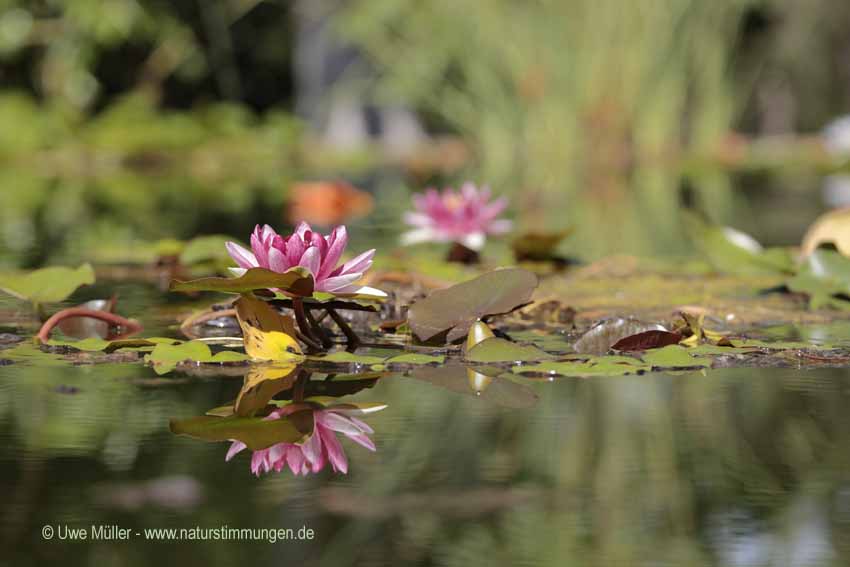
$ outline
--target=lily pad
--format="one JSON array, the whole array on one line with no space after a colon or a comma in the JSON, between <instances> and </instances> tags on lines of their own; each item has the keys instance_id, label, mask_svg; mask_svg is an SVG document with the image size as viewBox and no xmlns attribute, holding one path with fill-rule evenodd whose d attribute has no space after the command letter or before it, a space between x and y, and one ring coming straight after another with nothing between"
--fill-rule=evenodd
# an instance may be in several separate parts
<instances>
[{"instance_id":1,"label":"lily pad","mask_svg":"<svg viewBox=\"0 0 850 567\"><path fill-rule=\"evenodd\" d=\"M89 285L95 283L95 274L91 265L87 263L77 268L72 268L57 266L44 268L29 272L21 273L0 275L0 290L19 298L36 304L58 302L63 301L82 285Z\"/></svg>"},{"instance_id":2,"label":"lily pad","mask_svg":"<svg viewBox=\"0 0 850 567\"><path fill-rule=\"evenodd\" d=\"M239 277L232 278L218 277L210 277L187 281L173 280L170 287L171 291L193 292L200 291L213 291L231 293L244 293L262 289L278 289L297 296L309 296L313 293L314 285L313 278L309 271L301 267L294 267L282 273L278 273L262 268L251 268Z\"/></svg>"},{"instance_id":3,"label":"lily pad","mask_svg":"<svg viewBox=\"0 0 850 567\"><path fill-rule=\"evenodd\" d=\"M432 292L428 297L413 304L409 309L408 320L412 331L420 341L426 342L434 340L444 333L446 342L452 342L465 336L471 326L479 319L489 316L508 313L530 301L532 294L538 283L537 276L529 271L517 268L507 268L491 271L471 280L443 289Z\"/></svg>"},{"instance_id":4,"label":"lily pad","mask_svg":"<svg viewBox=\"0 0 850 567\"><path fill-rule=\"evenodd\" d=\"M650 370L650 366L635 358L615 356L605 356L601 357L591 357L587 360L565 361L547 361L536 364L516 366L512 368L512 372L519 374L531 373L538 374L555 374L567 377L616 376L639 373Z\"/></svg>"},{"instance_id":5,"label":"lily pad","mask_svg":"<svg viewBox=\"0 0 850 567\"><path fill-rule=\"evenodd\" d=\"M336 352L320 356L312 356L307 358L319 362L325 362L368 365L383 363L386 359L383 357L359 354L343 351Z\"/></svg>"},{"instance_id":6,"label":"lily pad","mask_svg":"<svg viewBox=\"0 0 850 567\"><path fill-rule=\"evenodd\" d=\"M162 343L156 345L152 352L145 357L145 361L152 364L157 374L164 374L170 372L179 364L185 362L212 363L241 362L251 360L247 354L234 351L222 351L213 355L208 345L200 341L195 340L174 345Z\"/></svg>"},{"instance_id":7,"label":"lily pad","mask_svg":"<svg viewBox=\"0 0 850 567\"><path fill-rule=\"evenodd\" d=\"M672 368L705 367L710 367L712 362L710 358L691 355L691 349L677 345L670 345L663 348L651 350L642 356L643 361L655 368L661 368L668 369Z\"/></svg>"},{"instance_id":8,"label":"lily pad","mask_svg":"<svg viewBox=\"0 0 850 567\"><path fill-rule=\"evenodd\" d=\"M431 355L419 353L406 353L386 359L385 364L411 364L415 365L430 364L442 364L445 360L445 355Z\"/></svg>"},{"instance_id":9,"label":"lily pad","mask_svg":"<svg viewBox=\"0 0 850 567\"><path fill-rule=\"evenodd\" d=\"M388 404L380 402L360 402L350 401L340 402L336 397L320 396L313 396L305 398L305 402L317 404L326 410L347 410L353 414L362 416L367 415L381 411L387 408ZM281 407L287 403L281 402L276 404Z\"/></svg>"},{"instance_id":10,"label":"lily pad","mask_svg":"<svg viewBox=\"0 0 850 567\"><path fill-rule=\"evenodd\" d=\"M719 346L711 344L701 344L689 349L692 354L708 356L722 356L746 354L755 352L759 349L754 346ZM732 341L734 345L736 341Z\"/></svg>"},{"instance_id":11,"label":"lily pad","mask_svg":"<svg viewBox=\"0 0 850 567\"><path fill-rule=\"evenodd\" d=\"M30 363L40 367L63 366L67 366L70 362L55 353L45 352L40 349L37 345L30 341L24 341L10 348L2 350L0 358L11 361L14 363Z\"/></svg>"},{"instance_id":12,"label":"lily pad","mask_svg":"<svg viewBox=\"0 0 850 567\"><path fill-rule=\"evenodd\" d=\"M373 302L381 303L387 300L387 294L380 290L366 286L362 286L357 292L349 293L335 293L319 291L315 291L308 299L316 302L323 303L340 300L345 300L356 303L362 302L366 305Z\"/></svg>"},{"instance_id":13,"label":"lily pad","mask_svg":"<svg viewBox=\"0 0 850 567\"><path fill-rule=\"evenodd\" d=\"M152 351L159 344L166 344L170 345L179 344L183 342L177 339L158 337L131 339L107 340L93 337L80 340L72 340L50 339L46 344L49 346L65 346L84 351L100 351L108 353L114 352L118 350L126 350L140 352Z\"/></svg>"},{"instance_id":14,"label":"lily pad","mask_svg":"<svg viewBox=\"0 0 850 567\"><path fill-rule=\"evenodd\" d=\"M552 359L552 355L532 345L522 345L497 337L492 337L477 344L466 353L466 359L473 362L487 363L494 362L525 362Z\"/></svg>"},{"instance_id":15,"label":"lily pad","mask_svg":"<svg viewBox=\"0 0 850 567\"><path fill-rule=\"evenodd\" d=\"M182 420L170 420L170 429L173 433L207 441L220 441L237 440L243 442L250 450L261 450L281 442L292 443L301 442L312 434L313 428L312 412L307 409L279 419L269 420L259 417L243 417L237 416L221 417L205 415Z\"/></svg>"}]
</instances>

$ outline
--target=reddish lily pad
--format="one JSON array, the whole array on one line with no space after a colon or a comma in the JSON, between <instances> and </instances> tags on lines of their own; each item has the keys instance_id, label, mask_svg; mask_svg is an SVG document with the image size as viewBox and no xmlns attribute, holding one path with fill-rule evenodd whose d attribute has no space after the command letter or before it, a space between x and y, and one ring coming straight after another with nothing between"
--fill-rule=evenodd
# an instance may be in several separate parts
<instances>
[{"instance_id":1,"label":"reddish lily pad","mask_svg":"<svg viewBox=\"0 0 850 567\"><path fill-rule=\"evenodd\" d=\"M660 348L670 345L678 344L683 337L680 333L658 330L649 330L626 337L615 343L611 348L614 350L623 352L638 351Z\"/></svg>"}]
</instances>

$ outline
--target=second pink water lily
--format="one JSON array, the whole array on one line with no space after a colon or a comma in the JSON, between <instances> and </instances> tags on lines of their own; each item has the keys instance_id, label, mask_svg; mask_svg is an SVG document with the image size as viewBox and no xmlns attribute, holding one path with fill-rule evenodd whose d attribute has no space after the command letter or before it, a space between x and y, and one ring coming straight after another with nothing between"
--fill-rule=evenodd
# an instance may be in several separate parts
<instances>
[{"instance_id":1,"label":"second pink water lily","mask_svg":"<svg viewBox=\"0 0 850 567\"><path fill-rule=\"evenodd\" d=\"M315 231L303 221L290 236L283 237L268 225L257 225L250 239L251 251L233 242L226 242L227 251L240 268L230 268L237 275L242 275L247 269L259 267L282 273L296 266L300 266L309 270L314 277L314 290L338 294L350 294L355 293L382 296L386 295L378 289L356 285L372 265L375 249L369 250L344 263L339 264L348 242L348 236L345 226L338 226L327 236Z\"/></svg>"},{"instance_id":2,"label":"second pink water lily","mask_svg":"<svg viewBox=\"0 0 850 567\"><path fill-rule=\"evenodd\" d=\"M488 235L502 234L509 231L512 225L510 221L498 218L504 211L507 206L507 200L503 197L492 200L489 188L485 186L480 188L469 182L463 185L459 191L447 188L440 192L430 187L423 195L413 195L414 211L407 213L404 218L405 222L414 228L402 236L402 243L407 244L430 241L435 242L457 242L473 250L479 250L484 244Z\"/></svg>"}]
</instances>

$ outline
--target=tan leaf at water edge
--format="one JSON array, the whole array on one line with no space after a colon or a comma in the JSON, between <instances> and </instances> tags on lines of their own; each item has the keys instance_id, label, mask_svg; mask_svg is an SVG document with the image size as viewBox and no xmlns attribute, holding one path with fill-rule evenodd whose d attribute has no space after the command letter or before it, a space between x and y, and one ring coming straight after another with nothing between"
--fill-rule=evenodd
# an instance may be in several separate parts
<instances>
[{"instance_id":1,"label":"tan leaf at water edge","mask_svg":"<svg viewBox=\"0 0 850 567\"><path fill-rule=\"evenodd\" d=\"M303 353L295 338L296 334L294 322L292 317L282 315L267 303L251 295L243 294L234 304L238 320L243 333L245 352L254 359L277 361L295 361L303 358Z\"/></svg>"},{"instance_id":2,"label":"tan leaf at water edge","mask_svg":"<svg viewBox=\"0 0 850 567\"><path fill-rule=\"evenodd\" d=\"M844 208L828 212L822 215L810 226L803 239L802 246L802 252L804 256L808 256L820 245L826 243L833 243L842 255L850 257L850 208Z\"/></svg>"}]
</instances>

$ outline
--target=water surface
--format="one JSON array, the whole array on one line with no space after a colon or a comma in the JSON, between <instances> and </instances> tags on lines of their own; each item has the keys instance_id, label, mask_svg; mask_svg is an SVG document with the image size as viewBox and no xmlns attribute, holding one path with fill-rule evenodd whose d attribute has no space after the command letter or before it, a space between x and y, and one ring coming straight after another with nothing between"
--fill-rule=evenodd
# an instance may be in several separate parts
<instances>
[{"instance_id":1,"label":"water surface","mask_svg":"<svg viewBox=\"0 0 850 567\"><path fill-rule=\"evenodd\" d=\"M158 562L215 565L283 565L304 559L323 565L768 565L844 565L850 557L850 372L838 369L722 369L674 375L656 374L610 378L537 380L499 378L477 394L466 373L444 368L427 379L405 376L389 376L351 397L360 402L383 402L389 408L368 417L378 450L373 453L343 439L350 473L295 477L287 471L255 478L245 452L226 464L227 443L205 443L169 433L169 419L199 415L236 397L242 382L239 377L192 377L175 373L161 378L143 364L57 365L19 363L0 367L0 480L6 498L0 522L3 565L150 565ZM197 536L222 527L291 530L283 541L199 539L175 542L162 535L147 536L145 529L201 528ZM92 526L115 526L130 533L128 539L92 539ZM169 332L167 315L149 310L149 332ZM154 294L130 289L128 313L137 312ZM60 533L86 528L88 540L61 539ZM66 529L45 540L44 526Z\"/></svg>"}]
</instances>

